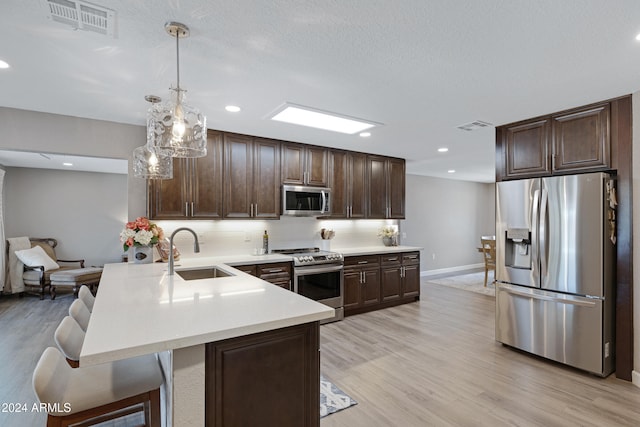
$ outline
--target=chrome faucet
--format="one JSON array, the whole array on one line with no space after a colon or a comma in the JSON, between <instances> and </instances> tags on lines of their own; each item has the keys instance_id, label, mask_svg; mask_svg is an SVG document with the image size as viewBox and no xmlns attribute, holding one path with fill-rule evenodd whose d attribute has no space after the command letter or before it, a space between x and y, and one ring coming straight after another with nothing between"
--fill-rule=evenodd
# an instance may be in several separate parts
<instances>
[{"instance_id":1,"label":"chrome faucet","mask_svg":"<svg viewBox=\"0 0 640 427\"><path fill-rule=\"evenodd\" d=\"M199 254L200 250L199 243L197 235L192 229L185 227L180 227L173 232L170 237L170 254L168 260L168 275L174 275L174 269L173 246L173 241L174 237L178 232L183 231L189 231L194 237L194 252Z\"/></svg>"}]
</instances>

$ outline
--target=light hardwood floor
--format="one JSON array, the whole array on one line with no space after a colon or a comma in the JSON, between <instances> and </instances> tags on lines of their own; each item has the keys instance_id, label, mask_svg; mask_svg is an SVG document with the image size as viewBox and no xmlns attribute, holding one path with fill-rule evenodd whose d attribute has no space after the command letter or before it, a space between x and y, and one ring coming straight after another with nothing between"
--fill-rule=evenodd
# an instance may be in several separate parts
<instances>
[{"instance_id":1,"label":"light hardwood floor","mask_svg":"<svg viewBox=\"0 0 640 427\"><path fill-rule=\"evenodd\" d=\"M494 300L490 297L422 281L422 298L419 302L347 318L343 321L321 326L321 372L357 401L358 405L321 419L321 427L431 426L640 426L640 389L612 375L604 379L518 352L494 342ZM53 301L34 298L0 298L0 403L13 402L33 404L35 397L31 388L31 373L43 349L54 344L53 332L66 313L71 300L69 294ZM43 426L46 416L37 413L11 414L0 412L0 426Z\"/></svg>"}]
</instances>

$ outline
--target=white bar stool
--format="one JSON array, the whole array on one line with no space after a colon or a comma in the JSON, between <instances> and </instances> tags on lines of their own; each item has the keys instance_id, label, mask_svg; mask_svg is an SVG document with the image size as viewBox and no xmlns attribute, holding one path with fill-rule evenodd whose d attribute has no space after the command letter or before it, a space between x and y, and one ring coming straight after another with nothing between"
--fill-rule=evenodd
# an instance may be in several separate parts
<instances>
[{"instance_id":1,"label":"white bar stool","mask_svg":"<svg viewBox=\"0 0 640 427\"><path fill-rule=\"evenodd\" d=\"M87 307L81 299L75 299L69 308L69 315L74 318L83 331L86 332L89 324L91 313Z\"/></svg>"},{"instance_id":2,"label":"white bar stool","mask_svg":"<svg viewBox=\"0 0 640 427\"><path fill-rule=\"evenodd\" d=\"M71 368L59 350L50 346L43 353L33 373L33 388L40 403L46 404L48 412L47 426L67 426L82 422L82 425L93 425L141 411L140 403L144 409L145 425L156 427L161 426L160 388L164 380L156 355L149 355L108 363L85 367ZM138 410L128 410L134 406L138 406Z\"/></svg>"},{"instance_id":3,"label":"white bar stool","mask_svg":"<svg viewBox=\"0 0 640 427\"><path fill-rule=\"evenodd\" d=\"M92 312L95 301L95 298L87 285L82 285L79 290L78 294L79 298L80 299L84 302L89 312Z\"/></svg>"},{"instance_id":4,"label":"white bar stool","mask_svg":"<svg viewBox=\"0 0 640 427\"><path fill-rule=\"evenodd\" d=\"M67 360L67 361L71 367L76 368L79 366L79 360L80 354L85 337L85 333L74 319L67 315L58 326L54 334L54 339L56 344Z\"/></svg>"}]
</instances>

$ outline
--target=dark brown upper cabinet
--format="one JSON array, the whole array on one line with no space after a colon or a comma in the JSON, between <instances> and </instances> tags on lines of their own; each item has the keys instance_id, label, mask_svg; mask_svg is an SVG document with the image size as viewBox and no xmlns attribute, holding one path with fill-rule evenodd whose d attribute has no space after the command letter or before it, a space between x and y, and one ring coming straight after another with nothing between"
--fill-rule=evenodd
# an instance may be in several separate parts
<instances>
[{"instance_id":1,"label":"dark brown upper cabinet","mask_svg":"<svg viewBox=\"0 0 640 427\"><path fill-rule=\"evenodd\" d=\"M223 212L224 218L239 219L279 219L280 191L280 143L276 141L228 133L224 134L224 207Z\"/></svg>"},{"instance_id":2,"label":"dark brown upper cabinet","mask_svg":"<svg viewBox=\"0 0 640 427\"><path fill-rule=\"evenodd\" d=\"M366 197L367 201L367 218L372 219L405 219L405 163L404 159L389 158L381 156L367 155L366 159L367 165Z\"/></svg>"},{"instance_id":3,"label":"dark brown upper cabinet","mask_svg":"<svg viewBox=\"0 0 640 427\"><path fill-rule=\"evenodd\" d=\"M612 108L617 108L617 104L622 98L612 100L501 126L496 129L496 180L513 179L591 171L604 171L617 168L611 159L617 146L617 139L611 137L616 131L615 123L612 119Z\"/></svg>"},{"instance_id":4,"label":"dark brown upper cabinet","mask_svg":"<svg viewBox=\"0 0 640 427\"><path fill-rule=\"evenodd\" d=\"M608 103L576 112L552 116L552 131L554 148L553 171L576 170L609 167L610 163L610 107Z\"/></svg>"},{"instance_id":5,"label":"dark brown upper cabinet","mask_svg":"<svg viewBox=\"0 0 640 427\"><path fill-rule=\"evenodd\" d=\"M328 149L319 147L290 143L284 143L281 145L282 155L282 184L314 186L326 187L328 180Z\"/></svg>"},{"instance_id":6,"label":"dark brown upper cabinet","mask_svg":"<svg viewBox=\"0 0 640 427\"><path fill-rule=\"evenodd\" d=\"M148 180L148 214L151 219L217 219L222 218L222 132L209 130L207 134L207 153L205 157L189 159L173 158L173 179L167 180Z\"/></svg>"},{"instance_id":7,"label":"dark brown upper cabinet","mask_svg":"<svg viewBox=\"0 0 640 427\"><path fill-rule=\"evenodd\" d=\"M366 217L366 194L365 190L366 176L366 154L336 150L329 150L329 186L331 189L330 201L331 205L331 213L330 218L338 219L345 218L353 218L357 219Z\"/></svg>"}]
</instances>

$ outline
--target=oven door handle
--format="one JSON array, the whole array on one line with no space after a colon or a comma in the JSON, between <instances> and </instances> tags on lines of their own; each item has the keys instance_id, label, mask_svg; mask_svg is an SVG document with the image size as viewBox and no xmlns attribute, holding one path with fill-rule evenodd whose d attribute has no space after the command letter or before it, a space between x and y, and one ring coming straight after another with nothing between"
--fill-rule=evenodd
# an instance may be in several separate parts
<instances>
[{"instance_id":1,"label":"oven door handle","mask_svg":"<svg viewBox=\"0 0 640 427\"><path fill-rule=\"evenodd\" d=\"M294 276L297 277L312 274L334 272L343 270L343 265L336 265L334 266L325 266L311 267L307 267L299 268L301 267L294 268Z\"/></svg>"}]
</instances>

